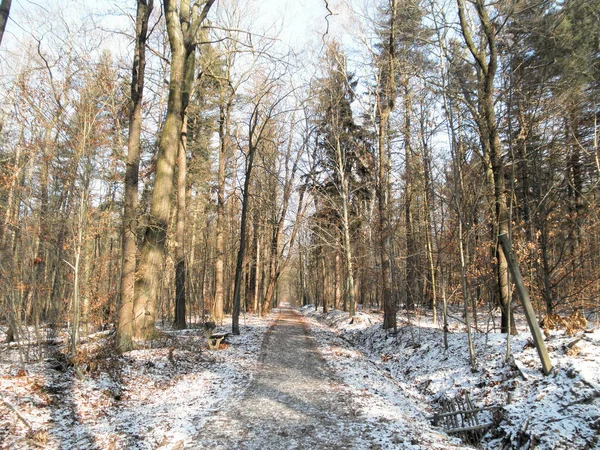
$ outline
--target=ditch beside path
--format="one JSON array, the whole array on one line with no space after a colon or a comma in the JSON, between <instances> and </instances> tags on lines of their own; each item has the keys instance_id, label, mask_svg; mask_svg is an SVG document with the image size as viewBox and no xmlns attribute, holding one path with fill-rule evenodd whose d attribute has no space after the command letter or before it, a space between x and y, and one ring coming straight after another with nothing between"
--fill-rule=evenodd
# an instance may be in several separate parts
<instances>
[{"instance_id":1,"label":"ditch beside path","mask_svg":"<svg viewBox=\"0 0 600 450\"><path fill-rule=\"evenodd\" d=\"M390 441L390 434L398 434L398 417L392 417L387 420L371 420L358 410L351 397L365 394L343 383L328 366L320 352L302 316L294 310L285 308L280 310L276 321L268 332L262 347L261 362L253 379L242 397L226 405L210 419L188 448L281 450L285 449L368 449L384 448L379 442ZM398 448L405 448L403 436L393 436L392 442L398 442ZM405 423L399 428L409 428L410 424ZM410 444L420 447L419 443L413 440Z\"/></svg>"}]
</instances>

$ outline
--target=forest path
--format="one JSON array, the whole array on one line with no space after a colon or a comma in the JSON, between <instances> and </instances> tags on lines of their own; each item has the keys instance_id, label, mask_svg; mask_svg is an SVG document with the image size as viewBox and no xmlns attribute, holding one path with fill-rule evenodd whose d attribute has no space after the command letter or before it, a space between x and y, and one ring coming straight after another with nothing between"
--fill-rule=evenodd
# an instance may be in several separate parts
<instances>
[{"instance_id":1,"label":"forest path","mask_svg":"<svg viewBox=\"0 0 600 450\"><path fill-rule=\"evenodd\" d=\"M262 347L261 364L252 382L240 400L233 404L227 405L206 424L190 447L195 448L228 449L304 449L308 448L331 449L356 448L379 448L375 441L378 433L373 424L360 417L352 402L350 389L338 380L321 355L302 317L295 310L281 309L275 323L268 332Z\"/></svg>"}]
</instances>

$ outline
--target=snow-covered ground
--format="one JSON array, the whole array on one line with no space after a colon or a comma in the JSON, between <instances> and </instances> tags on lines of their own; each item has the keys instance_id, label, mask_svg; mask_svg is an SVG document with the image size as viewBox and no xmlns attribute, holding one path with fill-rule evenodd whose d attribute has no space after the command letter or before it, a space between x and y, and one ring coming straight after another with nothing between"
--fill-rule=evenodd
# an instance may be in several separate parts
<instances>
[{"instance_id":1,"label":"snow-covered ground","mask_svg":"<svg viewBox=\"0 0 600 450\"><path fill-rule=\"evenodd\" d=\"M399 392L392 380L383 373L358 352L344 352L346 343L327 328L313 323L309 333L298 314L287 309L282 309L277 323L268 335L258 372L241 400L227 406L207 424L191 448L264 450L347 449L363 449L380 450L393 448L419 450L464 448L461 443L433 429L408 398Z\"/></svg>"},{"instance_id":2,"label":"snow-covered ground","mask_svg":"<svg viewBox=\"0 0 600 450\"><path fill-rule=\"evenodd\" d=\"M367 448L392 449L466 449L473 447L465 445L457 438L451 437L442 431L431 426L427 419L425 411L417 405L418 399L412 398L409 392L378 364L345 339L344 333L335 327L333 328L337 333L332 332L332 328L317 319L322 315L314 313L314 307L301 310L325 360L342 380L346 392L351 396L358 413L367 426L381 430L376 440L376 447ZM348 323L348 314L339 312L326 316L330 318L334 315L344 318L340 321ZM353 448L362 449L361 445Z\"/></svg>"},{"instance_id":3,"label":"snow-covered ground","mask_svg":"<svg viewBox=\"0 0 600 450\"><path fill-rule=\"evenodd\" d=\"M210 416L232 397L241 395L256 368L264 335L273 318L260 319L249 315L241 323L242 336L229 336L227 348L216 351L208 351L203 331L199 328L180 331L165 330L155 344L155 348L132 351L116 357L104 334L81 345L78 358L79 376L65 358L48 358L39 363L20 364L16 349L0 348L0 398L14 407L30 426L19 420L16 413L0 400L0 449L44 448L53 449L134 449L179 448L189 443Z\"/></svg>"},{"instance_id":4,"label":"snow-covered ground","mask_svg":"<svg viewBox=\"0 0 600 450\"><path fill-rule=\"evenodd\" d=\"M481 422L494 421L498 424L483 437L482 446L489 449L508 448L581 449L600 448L600 332L589 326L587 332L579 331L573 336L567 336L563 330L550 331L546 342L555 370L548 376L543 376L538 357L527 328L523 321L518 322L519 335L511 338L512 359L508 364L503 362L506 354L506 336L498 333L474 333L476 360L476 370L472 371L469 362L466 333L458 321L451 321L448 337L448 351L444 349L442 326L432 324L431 317L422 316L401 322L396 336L381 328L382 317L380 312L359 312L351 322L346 312L332 311L325 315L309 306L301 310L312 322L316 330L321 322L332 328L347 345L336 349L332 345L328 359L335 365L354 358L357 352L364 353L380 373L393 378L399 390L410 397L418 409L414 414L432 415L439 412L442 399L449 399L467 391L476 407L502 405L501 414L481 413ZM350 383L366 383L359 369L347 372L346 381ZM380 405L366 405L375 416ZM394 392L382 392L382 398L395 398ZM407 409L398 404L405 415ZM577 338L581 339L568 348Z\"/></svg>"},{"instance_id":5,"label":"snow-covered ground","mask_svg":"<svg viewBox=\"0 0 600 450\"><path fill-rule=\"evenodd\" d=\"M333 311L325 315L310 307L302 309L320 352L342 382L341 389L350 396L360 418L369 428L391 430L380 433L375 440L377 448L470 448L427 422L427 417L439 412L443 401L467 391L476 407L501 405L500 414L482 413L480 421L496 421L497 425L484 438L481 444L484 448L528 448L571 449L600 448L600 332L590 325L570 336L563 330L550 331L546 341L555 370L548 376L543 376L535 349L522 319L516 323L521 334L512 338L512 360L505 364L506 336L495 333L475 333L476 371L470 369L464 329L459 320L451 319L447 352L444 347L441 326L424 315L413 317L411 321L400 320L397 334L392 335L381 328L381 312L361 312L350 322L347 313ZM247 315L240 337L229 337L229 346L218 351L208 351L201 328L178 331L164 330L150 349L132 351L117 357L109 346L108 333L99 333L81 345L76 361L80 374L63 356L64 336L55 347L55 356L38 363L20 364L17 348L0 343L0 449L46 448L111 449L144 449L193 447L195 437L215 412L242 395L257 369L261 346L265 333L275 316L263 319Z\"/></svg>"}]
</instances>

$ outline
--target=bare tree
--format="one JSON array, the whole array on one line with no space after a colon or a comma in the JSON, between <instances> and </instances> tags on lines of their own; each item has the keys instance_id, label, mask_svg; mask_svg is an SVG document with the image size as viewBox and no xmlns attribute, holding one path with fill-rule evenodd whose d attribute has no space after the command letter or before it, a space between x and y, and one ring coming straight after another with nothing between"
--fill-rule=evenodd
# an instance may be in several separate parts
<instances>
[{"instance_id":1,"label":"bare tree","mask_svg":"<svg viewBox=\"0 0 600 450\"><path fill-rule=\"evenodd\" d=\"M498 53L496 39L496 28L490 18L483 0L475 0L474 4L479 23L481 44L475 42L467 18L467 13L464 0L457 0L462 35L469 51L474 59L478 76L478 110L476 120L483 149L491 174L490 180L493 186L495 204L494 231L495 244L497 288L502 314L502 323L501 328L503 332L508 332L512 315L510 308L507 260L496 236L509 233L509 214L505 189L504 165L502 155L502 150L496 117L494 96L495 78L498 66Z\"/></svg>"},{"instance_id":2,"label":"bare tree","mask_svg":"<svg viewBox=\"0 0 600 450\"><path fill-rule=\"evenodd\" d=\"M146 55L146 43L148 31L148 21L153 8L153 0L138 0L137 4L136 25L136 44L132 69L131 96L129 123L128 153L125 178L122 242L122 273L120 293L119 313L117 331L117 348L121 351L129 351L132 347L132 335L133 311L137 247L137 213L141 126L142 122L141 113L145 77Z\"/></svg>"},{"instance_id":3,"label":"bare tree","mask_svg":"<svg viewBox=\"0 0 600 450\"><path fill-rule=\"evenodd\" d=\"M239 335L239 317L241 304L240 300L245 250L247 235L247 215L249 203L249 190L254 160L257 150L264 144L264 140L275 117L278 107L286 96L282 95L277 96L276 89L279 83L279 77L270 78L266 75L263 86L251 101L251 107L250 116L248 121L246 161L244 175L244 187L242 193L242 208L240 222L240 240L235 271L235 275L233 299L232 330L233 334Z\"/></svg>"},{"instance_id":4,"label":"bare tree","mask_svg":"<svg viewBox=\"0 0 600 450\"><path fill-rule=\"evenodd\" d=\"M180 144L184 113L189 99L189 92L184 92L184 82L191 65L195 62L195 51L197 44L198 31L215 0L207 0L200 12L198 3L191 5L189 0L181 1L179 11L175 0L165 0L164 8L171 51L171 67L168 106L159 144L159 150L156 162L156 172L151 207L142 248L139 269L139 277L136 281L134 308L134 328L133 333L136 338L149 339L154 331L156 316L156 306L160 268L164 262L166 250L166 238L171 206L176 159ZM186 71L186 61L189 65Z\"/></svg>"}]
</instances>

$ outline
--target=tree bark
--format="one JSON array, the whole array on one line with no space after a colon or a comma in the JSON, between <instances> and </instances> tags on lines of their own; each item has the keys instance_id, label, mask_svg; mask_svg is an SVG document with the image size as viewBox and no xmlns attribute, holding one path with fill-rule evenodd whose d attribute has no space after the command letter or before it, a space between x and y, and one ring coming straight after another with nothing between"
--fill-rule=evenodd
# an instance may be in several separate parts
<instances>
[{"instance_id":1,"label":"tree bark","mask_svg":"<svg viewBox=\"0 0 600 450\"><path fill-rule=\"evenodd\" d=\"M175 164L180 142L185 101L184 96L185 67L187 58L195 52L197 31L215 0L210 0L206 2L200 15L191 14L189 0L181 1L179 13L176 0L165 0L164 7L171 52L171 66L167 112L159 143L159 149L156 164L155 182L152 196L151 207L142 247L139 270L139 277L136 281L134 308L134 336L141 339L149 339L154 331L158 293L159 273L166 256L166 239L173 189Z\"/></svg>"},{"instance_id":2,"label":"tree bark","mask_svg":"<svg viewBox=\"0 0 600 450\"><path fill-rule=\"evenodd\" d=\"M120 302L118 306L118 319L116 343L117 349L122 352L131 350L133 346L132 337L133 310L137 246L137 215L141 128L141 110L143 95L145 72L145 47L147 38L149 17L153 7L153 0L138 0L136 22L136 45L132 70L131 97L129 124L128 154L126 167L123 220L122 231L122 274L120 288Z\"/></svg>"},{"instance_id":3,"label":"tree bark","mask_svg":"<svg viewBox=\"0 0 600 450\"><path fill-rule=\"evenodd\" d=\"M496 236L509 233L509 214L506 197L502 152L494 106L494 80L497 69L498 59L495 28L490 19L483 0L475 0L475 6L486 44L478 49L473 39L467 21L464 0L457 0L459 9L459 16L463 38L475 60L480 76L478 91L479 110L481 115L478 122L483 147L489 150L489 167L493 180L494 196L495 234L496 278L499 301L501 309L501 330L504 334L509 330L512 314L509 303L508 264L502 248Z\"/></svg>"},{"instance_id":4,"label":"tree bark","mask_svg":"<svg viewBox=\"0 0 600 450\"><path fill-rule=\"evenodd\" d=\"M379 219L379 253L381 264L381 274L382 300L384 312L383 329L396 329L396 305L392 294L391 265L390 257L391 253L389 214L389 160L386 145L388 138L388 125L389 117L395 105L396 94L395 73L395 49L397 4L396 0L390 0L390 22L389 40L384 42L385 56L380 69L380 90L377 100L379 121L378 140L378 156L379 162L377 195L378 199Z\"/></svg>"}]
</instances>

